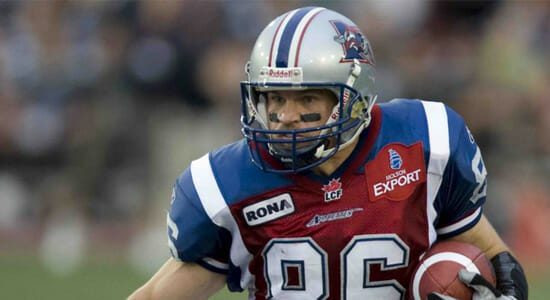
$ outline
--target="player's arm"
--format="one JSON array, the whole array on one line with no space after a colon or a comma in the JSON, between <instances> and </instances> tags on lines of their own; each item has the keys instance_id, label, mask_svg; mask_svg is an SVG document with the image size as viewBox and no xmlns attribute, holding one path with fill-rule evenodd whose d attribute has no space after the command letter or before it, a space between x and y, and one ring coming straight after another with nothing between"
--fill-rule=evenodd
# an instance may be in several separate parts
<instances>
[{"instance_id":1,"label":"player's arm","mask_svg":"<svg viewBox=\"0 0 550 300\"><path fill-rule=\"evenodd\" d=\"M498 234L490 223L483 214L479 221L475 226L468 230L458 235L451 238L451 240L454 240L467 243L474 244L485 253L487 257L491 259L500 253L505 252L509 250Z\"/></svg>"},{"instance_id":2,"label":"player's arm","mask_svg":"<svg viewBox=\"0 0 550 300\"><path fill-rule=\"evenodd\" d=\"M473 244L482 250L491 261L497 278L497 283L496 290L492 290L493 287L480 276L470 272L466 272L462 271L460 275L461 280L482 294L488 294L483 299L493 299L492 296L496 299L509 299L505 296L511 296L519 300L528 299L528 287L525 274L521 266L511 253L509 249L505 244L486 218L482 216L479 222L472 228L452 238L454 240Z\"/></svg>"},{"instance_id":3,"label":"player's arm","mask_svg":"<svg viewBox=\"0 0 550 300\"><path fill-rule=\"evenodd\" d=\"M438 231L438 237L444 239L448 238L477 245L491 260L497 280L496 289L478 275L464 271L460 272L460 279L476 291L477 299L527 299L527 284L525 275L519 263L510 252L508 248L482 213L482 207L486 199L487 173L479 148L463 120L458 114L447 107L451 151L444 177L439 193L438 205L440 216Z\"/></svg>"},{"instance_id":4,"label":"player's arm","mask_svg":"<svg viewBox=\"0 0 550 300\"><path fill-rule=\"evenodd\" d=\"M180 262L170 257L151 279L129 296L128 300L143 300L164 299L168 300L173 299L183 300L188 299L192 300L199 299L206 299L221 289L225 283L225 276L221 274L210 271L194 263Z\"/></svg>"},{"instance_id":5,"label":"player's arm","mask_svg":"<svg viewBox=\"0 0 550 300\"><path fill-rule=\"evenodd\" d=\"M191 171L188 167L176 181L173 187L170 210L167 215L167 224L168 244L172 258L168 260L150 280L130 296L131 299L206 299L225 285L230 266L229 261L229 251L231 243L230 233L214 223L204 208L203 200L199 196L193 181Z\"/></svg>"}]
</instances>

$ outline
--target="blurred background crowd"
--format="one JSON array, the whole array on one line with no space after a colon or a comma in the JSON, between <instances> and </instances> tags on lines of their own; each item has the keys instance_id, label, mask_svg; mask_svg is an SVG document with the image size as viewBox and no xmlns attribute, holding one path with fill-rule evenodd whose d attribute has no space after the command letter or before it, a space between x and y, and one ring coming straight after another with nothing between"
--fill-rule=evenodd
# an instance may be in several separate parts
<instances>
[{"instance_id":1,"label":"blurred background crowd","mask_svg":"<svg viewBox=\"0 0 550 300\"><path fill-rule=\"evenodd\" d=\"M343 1L183 1L62 1L0 1L0 256L21 255L34 257L51 272L62 276L70 274L91 257L129 263L139 273L148 275L168 257L164 220L169 203L172 183L191 160L216 147L240 138L240 98L239 81L244 79L244 65L257 35L270 20L284 12L304 5L319 5L339 11L354 20L370 40L376 58L379 101L384 102L397 97L444 101L464 116L481 147L490 176L486 212L533 276L550 273L550 126L550 1L442 1L405 0Z\"/></svg>"}]
</instances>

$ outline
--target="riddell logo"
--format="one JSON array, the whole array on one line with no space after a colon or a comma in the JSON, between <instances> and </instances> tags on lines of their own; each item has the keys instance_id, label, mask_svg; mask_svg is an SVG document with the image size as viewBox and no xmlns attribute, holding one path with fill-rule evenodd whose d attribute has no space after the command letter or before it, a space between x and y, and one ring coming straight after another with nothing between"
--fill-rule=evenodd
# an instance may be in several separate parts
<instances>
[{"instance_id":1,"label":"riddell logo","mask_svg":"<svg viewBox=\"0 0 550 300\"><path fill-rule=\"evenodd\" d=\"M289 70L276 70L270 69L268 73L268 76L274 78L289 78L292 76L292 72Z\"/></svg>"},{"instance_id":2,"label":"riddell logo","mask_svg":"<svg viewBox=\"0 0 550 300\"><path fill-rule=\"evenodd\" d=\"M342 185L339 178L335 179L332 179L328 184L323 186L322 189L325 192L324 197L325 202L329 202L331 201L340 199L342 197L343 193Z\"/></svg>"},{"instance_id":3,"label":"riddell logo","mask_svg":"<svg viewBox=\"0 0 550 300\"><path fill-rule=\"evenodd\" d=\"M294 82L298 83L303 81L303 73L301 67L289 68L278 68L264 67L260 70L259 79L262 80L270 80L278 82Z\"/></svg>"},{"instance_id":4,"label":"riddell logo","mask_svg":"<svg viewBox=\"0 0 550 300\"><path fill-rule=\"evenodd\" d=\"M343 100L342 107L345 107L347 104L349 100L351 95L349 89L344 89L343 95L342 98ZM335 110L331 115L331 119L336 120L338 119L340 115L339 110Z\"/></svg>"}]
</instances>

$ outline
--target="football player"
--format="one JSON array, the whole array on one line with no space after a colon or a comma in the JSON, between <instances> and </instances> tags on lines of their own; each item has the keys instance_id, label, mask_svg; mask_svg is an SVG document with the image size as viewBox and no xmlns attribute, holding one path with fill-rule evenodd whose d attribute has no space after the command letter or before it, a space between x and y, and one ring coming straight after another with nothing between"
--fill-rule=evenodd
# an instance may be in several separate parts
<instances>
[{"instance_id":1,"label":"football player","mask_svg":"<svg viewBox=\"0 0 550 300\"><path fill-rule=\"evenodd\" d=\"M248 80L242 82L242 140L209 153L191 163L174 184L170 211L167 216L169 245L172 256L149 281L132 295L130 299L206 299L225 285L233 292L248 291L250 299L404 299L409 297L408 285L413 271L423 253L438 240L450 239L475 244L491 258L498 278L496 287L488 285L475 274L462 273L461 278L476 290L476 299L527 299L527 284L522 268L483 214L482 208L486 198L487 172L479 149L461 117L442 103L402 99L375 105L374 77L375 61L367 38L351 20L336 12L320 7L305 7L283 14L270 23L258 37L246 68Z\"/></svg>"}]
</instances>

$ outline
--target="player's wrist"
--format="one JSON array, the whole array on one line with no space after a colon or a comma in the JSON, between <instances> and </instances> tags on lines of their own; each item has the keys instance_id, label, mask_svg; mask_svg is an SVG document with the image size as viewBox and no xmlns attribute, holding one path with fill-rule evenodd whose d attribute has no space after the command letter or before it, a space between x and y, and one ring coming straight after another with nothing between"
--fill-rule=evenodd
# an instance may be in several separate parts
<instances>
[{"instance_id":1,"label":"player's wrist","mask_svg":"<svg viewBox=\"0 0 550 300\"><path fill-rule=\"evenodd\" d=\"M511 296L518 300L524 300L528 299L528 286L525 274L519 262L512 256L510 252L505 251L498 254L491 259L491 262L495 271L497 282L497 289L503 293L504 295Z\"/></svg>"}]
</instances>

